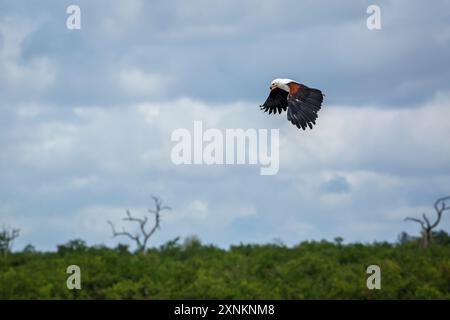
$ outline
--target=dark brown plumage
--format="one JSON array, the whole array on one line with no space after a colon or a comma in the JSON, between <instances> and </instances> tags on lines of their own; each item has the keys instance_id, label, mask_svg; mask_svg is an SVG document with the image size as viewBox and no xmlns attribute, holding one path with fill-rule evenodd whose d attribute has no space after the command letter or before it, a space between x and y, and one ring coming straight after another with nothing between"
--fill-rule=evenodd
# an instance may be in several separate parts
<instances>
[{"instance_id":1,"label":"dark brown plumage","mask_svg":"<svg viewBox=\"0 0 450 320\"><path fill-rule=\"evenodd\" d=\"M307 86L288 79L275 79L271 85L271 90L268 98L260 108L266 112L273 113L280 113L287 110L287 119L298 128L302 128L304 131L308 126L311 130L316 123L317 114L321 107L323 100L323 95L321 91L317 89L307 87Z\"/></svg>"}]
</instances>

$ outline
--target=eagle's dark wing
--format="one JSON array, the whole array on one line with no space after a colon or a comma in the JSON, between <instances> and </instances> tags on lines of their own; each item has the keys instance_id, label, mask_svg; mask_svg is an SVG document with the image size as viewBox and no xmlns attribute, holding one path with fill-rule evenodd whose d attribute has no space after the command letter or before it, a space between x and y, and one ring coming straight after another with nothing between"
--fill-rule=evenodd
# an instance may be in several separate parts
<instances>
[{"instance_id":1,"label":"eagle's dark wing","mask_svg":"<svg viewBox=\"0 0 450 320\"><path fill-rule=\"evenodd\" d=\"M291 92L287 98L288 106L287 118L291 123L304 130L308 127L312 129L313 125L317 118L317 112L321 109L321 105L323 101L323 95L321 91L317 89L311 88L301 84L295 86L295 90L294 93L291 86Z\"/></svg>"},{"instance_id":2,"label":"eagle's dark wing","mask_svg":"<svg viewBox=\"0 0 450 320\"><path fill-rule=\"evenodd\" d=\"M270 111L269 112L269 114L274 113L281 113L282 111L286 111L288 104L287 98L288 94L288 92L283 90L279 88L274 88L270 93L267 99L264 103L264 104L260 106L260 109L265 111L264 112Z\"/></svg>"}]
</instances>

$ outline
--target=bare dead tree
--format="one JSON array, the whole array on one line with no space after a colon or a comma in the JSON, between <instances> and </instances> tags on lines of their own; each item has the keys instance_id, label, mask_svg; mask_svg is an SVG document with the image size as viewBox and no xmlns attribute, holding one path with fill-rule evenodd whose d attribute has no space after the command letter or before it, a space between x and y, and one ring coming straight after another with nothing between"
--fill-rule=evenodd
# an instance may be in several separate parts
<instances>
[{"instance_id":1,"label":"bare dead tree","mask_svg":"<svg viewBox=\"0 0 450 320\"><path fill-rule=\"evenodd\" d=\"M412 221L421 224L421 247L424 248L428 247L432 240L432 230L437 227L441 220L442 216L445 211L450 210L450 206L446 205L445 201L450 200L450 196L437 199L434 204L434 208L437 214L436 220L432 224L424 212L422 215L422 219L415 218L409 217L405 218L405 221Z\"/></svg>"},{"instance_id":2,"label":"bare dead tree","mask_svg":"<svg viewBox=\"0 0 450 320\"><path fill-rule=\"evenodd\" d=\"M116 231L114 224L110 221L108 221L112 229L113 237L121 236L125 236L131 239L136 243L138 252L145 253L147 246L148 241L160 226L161 218L161 211L166 210L171 210L170 206L164 206L162 200L158 197L151 195L154 202L155 209L148 209L148 212L154 215L154 221L153 225L148 231L147 227L148 219L147 215L142 218L132 217L130 210L125 211L127 216L122 220L126 221L137 222L139 225L139 233L133 234L127 231L123 227L122 231Z\"/></svg>"},{"instance_id":3,"label":"bare dead tree","mask_svg":"<svg viewBox=\"0 0 450 320\"><path fill-rule=\"evenodd\" d=\"M4 226L1 232L0 233L0 253L2 253L6 256L8 253L12 251L12 247L14 239L18 238L21 230L13 228L11 229Z\"/></svg>"}]
</instances>

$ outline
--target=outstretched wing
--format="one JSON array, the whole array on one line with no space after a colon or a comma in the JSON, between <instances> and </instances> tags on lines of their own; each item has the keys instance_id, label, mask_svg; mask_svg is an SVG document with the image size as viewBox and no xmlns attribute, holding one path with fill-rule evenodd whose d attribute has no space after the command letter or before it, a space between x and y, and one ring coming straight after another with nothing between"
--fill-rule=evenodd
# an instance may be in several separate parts
<instances>
[{"instance_id":1,"label":"outstretched wing","mask_svg":"<svg viewBox=\"0 0 450 320\"><path fill-rule=\"evenodd\" d=\"M304 130L308 127L308 125L311 130L317 118L317 114L321 107L323 100L323 95L320 90L308 87L302 84L289 83L290 92L287 98L288 107L287 118L291 123Z\"/></svg>"},{"instance_id":2,"label":"outstretched wing","mask_svg":"<svg viewBox=\"0 0 450 320\"><path fill-rule=\"evenodd\" d=\"M264 112L270 111L269 112L269 114L274 113L281 113L282 111L286 111L288 105L287 96L288 96L288 92L283 90L279 88L272 89L267 99L264 103L264 104L260 106L260 109L265 111Z\"/></svg>"}]
</instances>

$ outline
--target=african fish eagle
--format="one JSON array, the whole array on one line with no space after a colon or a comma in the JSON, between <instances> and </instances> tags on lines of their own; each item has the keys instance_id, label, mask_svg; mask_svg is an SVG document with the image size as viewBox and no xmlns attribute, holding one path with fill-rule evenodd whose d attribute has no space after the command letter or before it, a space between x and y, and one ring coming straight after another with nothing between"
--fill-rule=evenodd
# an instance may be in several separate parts
<instances>
[{"instance_id":1,"label":"african fish eagle","mask_svg":"<svg viewBox=\"0 0 450 320\"><path fill-rule=\"evenodd\" d=\"M307 87L307 86L290 79L274 79L270 85L270 93L266 101L260 107L264 112L275 113L280 113L287 110L287 118L291 123L304 130L309 126L311 130L317 118L317 114L321 107L323 100L323 95L321 91L317 89Z\"/></svg>"}]
</instances>

